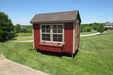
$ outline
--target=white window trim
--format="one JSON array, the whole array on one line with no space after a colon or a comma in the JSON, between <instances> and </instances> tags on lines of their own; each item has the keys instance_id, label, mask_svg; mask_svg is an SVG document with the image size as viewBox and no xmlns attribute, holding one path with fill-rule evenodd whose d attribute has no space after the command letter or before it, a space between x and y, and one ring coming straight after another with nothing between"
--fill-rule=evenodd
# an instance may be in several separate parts
<instances>
[{"instance_id":1,"label":"white window trim","mask_svg":"<svg viewBox=\"0 0 113 75\"><path fill-rule=\"evenodd\" d=\"M64 41L64 24L40 24L40 42L52 43L56 43L65 44ZM62 42L53 41L53 25L62 25L63 29L63 32L61 33L56 33L57 34L62 34L63 38L62 36ZM45 25L49 25L50 27L50 41L43 41L42 38L42 26ZM54 34L55 34L55 33L54 33Z\"/></svg>"}]
</instances>

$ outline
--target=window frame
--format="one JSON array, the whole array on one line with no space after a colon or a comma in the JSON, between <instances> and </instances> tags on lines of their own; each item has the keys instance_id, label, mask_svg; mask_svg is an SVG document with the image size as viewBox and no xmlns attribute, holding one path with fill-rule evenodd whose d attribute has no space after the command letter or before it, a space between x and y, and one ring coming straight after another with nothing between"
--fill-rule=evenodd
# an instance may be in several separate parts
<instances>
[{"instance_id":1,"label":"window frame","mask_svg":"<svg viewBox=\"0 0 113 75\"><path fill-rule=\"evenodd\" d=\"M51 38L50 39L50 41L48 41L42 40L42 34L50 34L50 37L51 37L51 26L49 24L50 28L50 33L42 33L42 26L44 26L47 24L44 25L44 24L40 26L40 31L41 29L40 34L41 38L40 36L41 40L40 38L41 42L51 42Z\"/></svg>"},{"instance_id":2,"label":"window frame","mask_svg":"<svg viewBox=\"0 0 113 75\"><path fill-rule=\"evenodd\" d=\"M52 37L52 42L57 43L63 43L64 35L64 25L60 24L53 24L52 27L52 35L51 33ZM62 33L53 33L53 25L58 25L56 26L61 25L62 25ZM62 42L54 41L53 40L53 34L62 34Z\"/></svg>"},{"instance_id":3,"label":"window frame","mask_svg":"<svg viewBox=\"0 0 113 75\"><path fill-rule=\"evenodd\" d=\"M57 43L64 44L64 24L40 24L40 42L51 43ZM53 25L62 25L62 33L56 33L58 34L62 34L62 42L54 41L53 40ZM46 41L42 40L42 26L45 25L49 25L50 27L50 41Z\"/></svg>"}]
</instances>

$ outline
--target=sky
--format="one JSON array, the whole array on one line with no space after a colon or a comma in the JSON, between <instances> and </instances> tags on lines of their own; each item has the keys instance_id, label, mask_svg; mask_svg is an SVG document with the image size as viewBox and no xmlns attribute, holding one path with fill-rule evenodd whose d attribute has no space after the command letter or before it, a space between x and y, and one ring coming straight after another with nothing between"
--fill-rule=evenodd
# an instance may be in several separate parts
<instances>
[{"instance_id":1,"label":"sky","mask_svg":"<svg viewBox=\"0 0 113 75\"><path fill-rule=\"evenodd\" d=\"M0 0L0 12L3 12L8 15L8 16L12 21L12 22L15 26L16 24L27 25L31 25L30 22L30 21L35 15L36 14L44 13L59 12L66 11L79 10L80 15L82 22L80 23L85 24L94 23L94 22L98 23L113 22L113 0Z\"/></svg>"}]
</instances>

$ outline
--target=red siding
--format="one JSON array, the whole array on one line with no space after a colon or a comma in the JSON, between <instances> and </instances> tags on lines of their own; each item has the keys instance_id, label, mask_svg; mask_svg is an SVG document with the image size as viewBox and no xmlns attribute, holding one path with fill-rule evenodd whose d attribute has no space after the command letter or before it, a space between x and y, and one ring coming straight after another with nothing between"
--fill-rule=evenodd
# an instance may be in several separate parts
<instances>
[{"instance_id":1,"label":"red siding","mask_svg":"<svg viewBox=\"0 0 113 75\"><path fill-rule=\"evenodd\" d=\"M61 52L59 53L63 52L72 53L73 51L73 23L65 23L64 28L64 41L65 45L64 43L63 47L59 48L61 47L47 46L38 45L40 44L40 28L39 24L35 24L33 25L34 29L34 42L35 48L37 48L41 50L49 51L56 52Z\"/></svg>"},{"instance_id":2,"label":"red siding","mask_svg":"<svg viewBox=\"0 0 113 75\"><path fill-rule=\"evenodd\" d=\"M40 28L39 24L33 24L34 34L34 46L35 48L39 48L39 45L38 45L40 42Z\"/></svg>"},{"instance_id":3,"label":"red siding","mask_svg":"<svg viewBox=\"0 0 113 75\"><path fill-rule=\"evenodd\" d=\"M63 52L67 52L72 53L73 51L73 23L66 23L64 27L64 42L65 44L63 48Z\"/></svg>"}]
</instances>

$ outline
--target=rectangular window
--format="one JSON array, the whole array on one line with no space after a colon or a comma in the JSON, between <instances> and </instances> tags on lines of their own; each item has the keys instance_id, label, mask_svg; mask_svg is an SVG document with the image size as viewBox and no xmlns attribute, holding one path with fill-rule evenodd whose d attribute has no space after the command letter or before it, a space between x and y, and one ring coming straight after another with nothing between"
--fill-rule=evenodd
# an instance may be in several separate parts
<instances>
[{"instance_id":1,"label":"rectangular window","mask_svg":"<svg viewBox=\"0 0 113 75\"><path fill-rule=\"evenodd\" d=\"M63 32L63 25L57 24L54 24L50 25L41 25L41 38L42 42L46 42L59 43L63 43L63 35L64 37Z\"/></svg>"},{"instance_id":2,"label":"rectangular window","mask_svg":"<svg viewBox=\"0 0 113 75\"><path fill-rule=\"evenodd\" d=\"M62 42L63 38L63 29L62 25L53 25L53 33L52 34L54 43L55 42Z\"/></svg>"},{"instance_id":3,"label":"rectangular window","mask_svg":"<svg viewBox=\"0 0 113 75\"><path fill-rule=\"evenodd\" d=\"M43 42L44 41L50 41L50 25L42 25L42 30L41 34Z\"/></svg>"}]
</instances>

